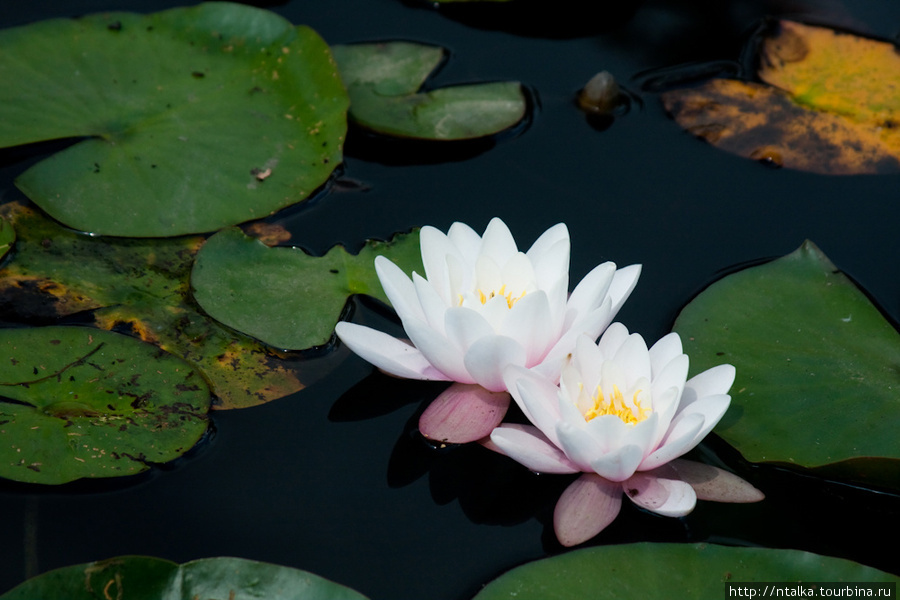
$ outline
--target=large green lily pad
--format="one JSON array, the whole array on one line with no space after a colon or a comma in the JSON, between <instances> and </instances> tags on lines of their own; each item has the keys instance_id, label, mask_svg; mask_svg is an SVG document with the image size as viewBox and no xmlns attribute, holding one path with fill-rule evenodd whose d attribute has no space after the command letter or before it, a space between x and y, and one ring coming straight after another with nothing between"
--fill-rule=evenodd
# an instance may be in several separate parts
<instances>
[{"instance_id":1,"label":"large green lily pad","mask_svg":"<svg viewBox=\"0 0 900 600\"><path fill-rule=\"evenodd\" d=\"M388 303L374 269L374 257L383 254L409 273L415 270L423 273L418 234L400 234L389 242L370 241L354 256L340 246L335 246L322 257L314 257L297 248L271 248L231 227L212 236L198 253L191 277L194 297L206 313L225 324L277 348L288 349L305 349L329 343L349 297L354 294L366 294Z\"/></svg>"},{"instance_id":2,"label":"large green lily pad","mask_svg":"<svg viewBox=\"0 0 900 600\"><path fill-rule=\"evenodd\" d=\"M865 469L868 457L881 457L893 466L896 473L900 450L896 439L900 425L900 335L860 290L811 242L805 242L797 251L769 263L739 271L711 285L684 308L674 324L691 359L692 374L724 362L735 364L737 376L731 391L733 403L715 431L751 461L782 462L811 468L852 460L858 469Z\"/></svg>"},{"instance_id":3,"label":"large green lily pad","mask_svg":"<svg viewBox=\"0 0 900 600\"><path fill-rule=\"evenodd\" d=\"M200 373L188 363L153 346L120 334L83 327L0 329L0 417L0 477L32 483L59 484L82 478L109 477L134 474L148 469L150 464L172 461L195 445L207 430L210 390Z\"/></svg>"},{"instance_id":4,"label":"large green lily pad","mask_svg":"<svg viewBox=\"0 0 900 600\"><path fill-rule=\"evenodd\" d=\"M179 565L170 561L152 557L125 556L60 568L33 578L0 596L1 600L110 600L230 599L261 598L268 600L367 600L364 596L351 589L305 571L266 563L237 558L225 557L200 559Z\"/></svg>"},{"instance_id":5,"label":"large green lily pad","mask_svg":"<svg viewBox=\"0 0 900 600\"><path fill-rule=\"evenodd\" d=\"M443 60L444 50L439 47L407 42L384 42L367 44L337 45L332 48L351 99L350 119L365 128L392 136L436 140L457 140L477 138L495 134L516 124L525 116L527 103L519 82L499 82L453 86L422 93L417 92L429 75Z\"/></svg>"},{"instance_id":6,"label":"large green lily pad","mask_svg":"<svg viewBox=\"0 0 900 600\"><path fill-rule=\"evenodd\" d=\"M196 366L208 380L216 396L213 408L223 409L253 406L282 397L302 389L303 385L270 349L248 337L240 335L202 314L190 298L189 276L194 257L203 240L199 237L145 240L93 237L77 234L16 203L0 206L0 213L15 224L19 234L15 256L0 272L0 307L8 318L42 322L90 311L97 325L106 329L128 329L137 336L187 360Z\"/></svg>"},{"instance_id":7,"label":"large green lily pad","mask_svg":"<svg viewBox=\"0 0 900 600\"><path fill-rule=\"evenodd\" d=\"M614 600L689 598L707 599L737 597L737 592L730 596L728 587L757 582L782 582L775 584L796 591L801 587L807 591L810 586L800 584L819 582L852 582L885 583L884 589L892 589L900 578L850 561L794 550L730 547L705 544L636 543L584 549L526 564L510 571L489 584L475 596L475 600L584 600ZM751 586L758 598L763 596L764 584ZM746 586L741 597L750 597Z\"/></svg>"},{"instance_id":8,"label":"large green lily pad","mask_svg":"<svg viewBox=\"0 0 900 600\"><path fill-rule=\"evenodd\" d=\"M214 2L147 15L124 13L99 14L75 20L54 19L0 32L0 147L61 138L88 138L32 167L16 180L20 189L51 216L78 230L118 236L170 236L208 231L262 217L305 198L324 183L341 160L348 100L327 45L309 28L295 26L271 12L238 4Z\"/></svg>"}]
</instances>

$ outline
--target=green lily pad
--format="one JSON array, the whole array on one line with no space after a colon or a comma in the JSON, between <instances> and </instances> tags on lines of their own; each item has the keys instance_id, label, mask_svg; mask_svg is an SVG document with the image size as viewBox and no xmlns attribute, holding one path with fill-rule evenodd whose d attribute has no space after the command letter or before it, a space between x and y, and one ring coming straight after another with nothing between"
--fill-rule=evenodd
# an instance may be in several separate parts
<instances>
[{"instance_id":1,"label":"green lily pad","mask_svg":"<svg viewBox=\"0 0 900 600\"><path fill-rule=\"evenodd\" d=\"M388 303L374 269L374 257L383 254L409 273L415 270L423 272L417 233L396 235L391 242L370 241L354 256L340 246L335 246L322 257L311 256L296 248L271 248L231 227L212 236L198 253L191 277L194 297L206 313L225 324L277 348L288 349L305 349L326 344L330 341L348 299L352 294L366 294Z\"/></svg>"},{"instance_id":2,"label":"green lily pad","mask_svg":"<svg viewBox=\"0 0 900 600\"><path fill-rule=\"evenodd\" d=\"M207 430L210 390L200 373L185 361L133 338L111 332L79 327L0 329L0 355L7 357L0 361L0 477L32 483L61 484L80 478L112 477L134 474L148 469L150 464L168 462L183 454L198 442Z\"/></svg>"},{"instance_id":3,"label":"green lily pad","mask_svg":"<svg viewBox=\"0 0 900 600\"><path fill-rule=\"evenodd\" d=\"M160 237L209 231L264 216L304 199L324 183L341 160L348 100L327 45L308 27L296 27L272 12L232 3L209 3L147 15L108 12L75 20L54 19L0 32L0 111L0 147L71 137L88 137L27 170L16 182L20 189L50 215L74 229L115 236Z\"/></svg>"},{"instance_id":4,"label":"green lily pad","mask_svg":"<svg viewBox=\"0 0 900 600\"><path fill-rule=\"evenodd\" d=\"M900 578L850 561L794 550L732 547L702 544L636 543L584 549L526 564L508 572L489 584L475 596L475 600L499 600L503 599L528 600L618 600L672 598L729 598L728 585L758 582L784 582L776 584L796 591L802 582L884 582L890 589ZM757 597L763 597L763 586L755 586ZM750 597L746 591L741 597Z\"/></svg>"},{"instance_id":5,"label":"green lily pad","mask_svg":"<svg viewBox=\"0 0 900 600\"><path fill-rule=\"evenodd\" d=\"M224 557L200 559L180 565L160 558L133 556L125 556L60 568L32 578L0 596L1 600L97 600L102 598L123 600L222 599L264 598L270 600L366 600L365 596L351 589L302 570L238 558Z\"/></svg>"},{"instance_id":6,"label":"green lily pad","mask_svg":"<svg viewBox=\"0 0 900 600\"><path fill-rule=\"evenodd\" d=\"M15 242L16 236L15 229L9 222L2 218L0 218L0 258L4 257L12 247Z\"/></svg>"},{"instance_id":7,"label":"green lily pad","mask_svg":"<svg viewBox=\"0 0 900 600\"><path fill-rule=\"evenodd\" d=\"M304 388L295 373L287 369L269 348L250 338L236 333L201 313L190 297L189 276L194 257L203 240L199 237L144 240L92 237L74 233L20 205L13 203L0 206L0 212L20 230L15 256L0 272L0 307L6 315L23 320L43 322L91 310L96 324L105 329L129 329L137 336L187 360L198 368L208 380L216 397L213 408L222 409L250 407L285 396Z\"/></svg>"},{"instance_id":8,"label":"green lily pad","mask_svg":"<svg viewBox=\"0 0 900 600\"><path fill-rule=\"evenodd\" d=\"M782 462L811 468L852 460L858 469L866 466L865 457L882 457L896 473L900 450L896 438L900 425L900 335L858 288L811 242L805 242L797 251L769 263L739 271L711 285L682 310L674 326L684 342L685 351L691 358L692 374L724 362L735 365L738 375L731 390L732 406L714 430L751 461Z\"/></svg>"},{"instance_id":9,"label":"green lily pad","mask_svg":"<svg viewBox=\"0 0 900 600\"><path fill-rule=\"evenodd\" d=\"M497 133L520 122L526 113L526 100L519 82L500 82L453 86L427 92L417 93L429 74L444 60L443 48L408 42L385 42L368 44L336 45L332 49L350 96L350 119L365 128L391 136L435 140L458 140L478 138Z\"/></svg>"}]
</instances>

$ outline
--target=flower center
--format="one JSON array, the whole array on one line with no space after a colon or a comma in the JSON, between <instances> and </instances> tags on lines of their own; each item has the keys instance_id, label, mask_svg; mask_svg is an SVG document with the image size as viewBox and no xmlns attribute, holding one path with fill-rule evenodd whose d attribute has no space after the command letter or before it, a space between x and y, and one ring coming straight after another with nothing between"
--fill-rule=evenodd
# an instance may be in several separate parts
<instances>
[{"instance_id":1,"label":"flower center","mask_svg":"<svg viewBox=\"0 0 900 600\"><path fill-rule=\"evenodd\" d=\"M478 300L484 305L489 300L497 296L504 297L509 308L511 308L526 295L526 291L524 289L518 297L514 297L513 294L505 291L506 286L505 284L498 290L492 290L486 294L481 288L476 291ZM461 293L459 296L459 305L462 306L464 301L464 297Z\"/></svg>"},{"instance_id":2,"label":"flower center","mask_svg":"<svg viewBox=\"0 0 900 600\"><path fill-rule=\"evenodd\" d=\"M594 405L584 413L585 419L589 421L599 416L612 415L619 417L624 423L633 425L646 419L653 410L649 408L642 407L639 396L643 390L638 389L633 395L631 401L626 403L624 396L617 386L613 384L613 391L608 396L604 394L599 384L593 399Z\"/></svg>"}]
</instances>

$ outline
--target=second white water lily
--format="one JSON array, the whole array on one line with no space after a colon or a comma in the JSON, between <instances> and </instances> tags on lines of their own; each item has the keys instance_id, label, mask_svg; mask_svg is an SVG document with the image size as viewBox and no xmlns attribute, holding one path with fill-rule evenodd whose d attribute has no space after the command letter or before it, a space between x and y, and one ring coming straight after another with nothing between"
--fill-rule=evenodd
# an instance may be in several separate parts
<instances>
[{"instance_id":1,"label":"second white water lily","mask_svg":"<svg viewBox=\"0 0 900 600\"><path fill-rule=\"evenodd\" d=\"M738 477L710 466L677 459L696 446L716 425L730 405L729 391L736 373L731 365L719 365L686 381L689 364L677 333L668 334L648 350L643 338L617 322L609 327L596 345L591 338L581 336L569 363L563 370L559 386L535 372L516 367L506 370L506 381L516 401L533 425L502 425L492 432L488 446L509 456L534 471L546 473L584 473L561 495L553 519L558 539L565 545L576 545L596 535L618 515L623 494L639 506L665 516L683 516L692 510L698 497L729 502L750 502L762 499L761 493Z\"/></svg>"},{"instance_id":2,"label":"second white water lily","mask_svg":"<svg viewBox=\"0 0 900 600\"><path fill-rule=\"evenodd\" d=\"M591 271L569 295L568 288L570 241L566 225L555 225L539 237L527 252L520 252L507 226L495 217L481 236L463 223L454 223L446 234L432 227L424 227L419 233L425 276L414 273L411 278L386 258L378 257L375 264L379 278L411 341L400 340L378 331L350 323L339 323L335 332L352 350L387 373L404 378L451 381L475 385L489 392L506 392L502 371L511 365L532 368L551 380L557 380L565 357L573 350L577 337L585 334L595 339L605 330L634 288L641 269L636 265L617 270L612 262L603 263ZM471 395L464 389L451 392L453 402ZM463 409L457 412L474 414L479 408ZM481 432L485 436L499 419ZM500 419L506 411L501 406Z\"/></svg>"}]
</instances>

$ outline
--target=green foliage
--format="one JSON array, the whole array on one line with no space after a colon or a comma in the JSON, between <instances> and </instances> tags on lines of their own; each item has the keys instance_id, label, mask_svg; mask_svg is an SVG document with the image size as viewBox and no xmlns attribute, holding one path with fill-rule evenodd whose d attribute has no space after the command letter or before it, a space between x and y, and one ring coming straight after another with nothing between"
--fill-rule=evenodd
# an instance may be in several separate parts
<instances>
[{"instance_id":1,"label":"green foliage","mask_svg":"<svg viewBox=\"0 0 900 600\"><path fill-rule=\"evenodd\" d=\"M354 294L366 294L388 303L374 269L375 256L384 254L407 272L423 272L417 234L397 235L391 242L370 242L356 255L349 254L343 247L337 246L321 257L310 256L298 248L270 248L243 233L235 227L218 233L209 239L198 254L191 276L194 297L207 314L227 325L280 349L304 349L328 343L349 297Z\"/></svg>"},{"instance_id":2,"label":"green foliage","mask_svg":"<svg viewBox=\"0 0 900 600\"><path fill-rule=\"evenodd\" d=\"M454 86L427 92L417 93L429 75L442 61L444 54L442 48L407 42L335 45L333 51L351 99L350 118L363 127L392 136L436 140L458 140L482 137L497 133L518 123L525 116L526 102L519 82L502 82Z\"/></svg>"},{"instance_id":3,"label":"green foliage","mask_svg":"<svg viewBox=\"0 0 900 600\"><path fill-rule=\"evenodd\" d=\"M0 354L6 358L0 362L0 477L34 483L59 484L85 477L108 477L128 475L146 470L150 464L168 462L188 451L207 430L210 390L198 371L184 361L138 340L111 332L79 327L51 327L0 330Z\"/></svg>"},{"instance_id":4,"label":"green foliage","mask_svg":"<svg viewBox=\"0 0 900 600\"><path fill-rule=\"evenodd\" d=\"M731 392L733 403L715 431L751 461L786 462L811 468L866 457L883 457L896 465L900 455L896 437L900 422L900 372L900 335L863 294L815 245L807 241L795 252L780 259L727 276L697 296L680 314L673 328L681 335L694 374L724 361L736 365L737 377ZM856 467L864 470L870 461L856 460Z\"/></svg>"},{"instance_id":5,"label":"green foliage","mask_svg":"<svg viewBox=\"0 0 900 600\"><path fill-rule=\"evenodd\" d=\"M164 559L135 556L125 556L60 568L30 579L0 597L4 600L97 600L103 598L125 600L208 599L226 599L263 598L267 600L367 600L364 596L355 591L308 572L266 563L227 557L200 559L179 565Z\"/></svg>"},{"instance_id":6,"label":"green foliage","mask_svg":"<svg viewBox=\"0 0 900 600\"><path fill-rule=\"evenodd\" d=\"M327 45L310 28L296 27L273 13L239 4L208 3L147 15L107 13L74 20L56 19L0 31L0 81L7 82L0 87L0 147L64 138L87 138L30 168L16 180L23 192L53 217L78 230L115 236L155 237L204 232L258 218L304 199L324 183L341 160L348 100Z\"/></svg>"}]
</instances>

